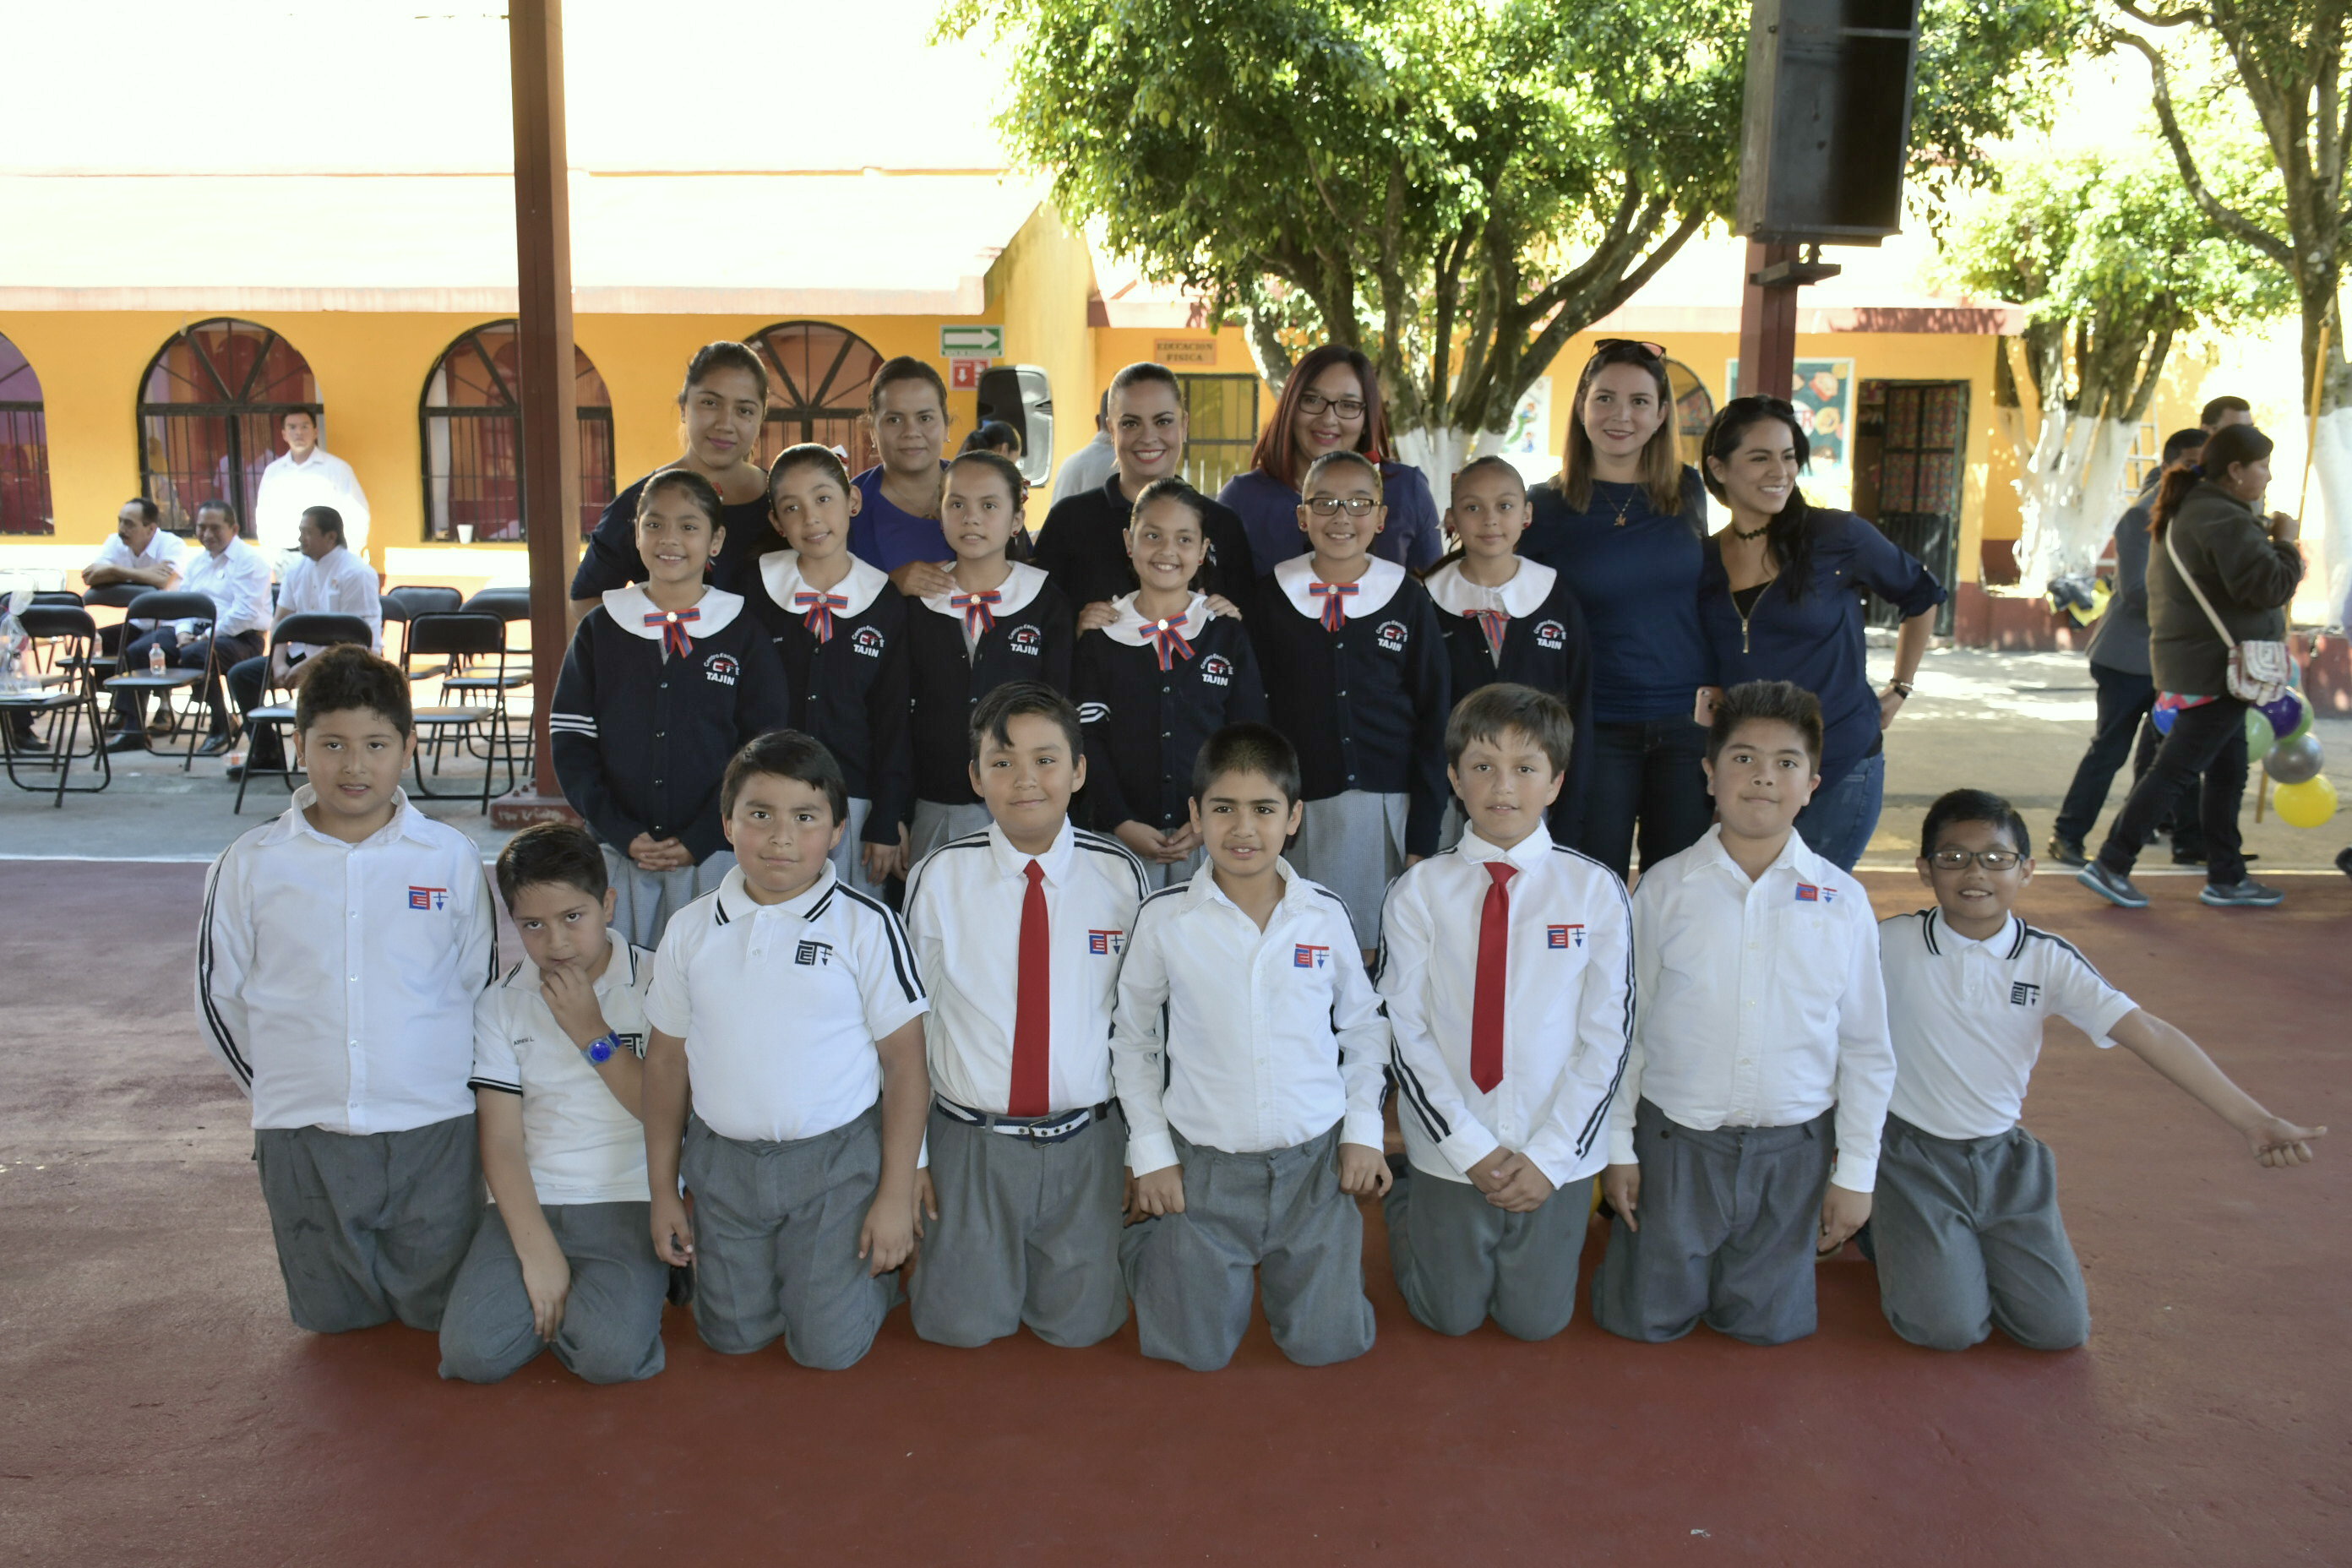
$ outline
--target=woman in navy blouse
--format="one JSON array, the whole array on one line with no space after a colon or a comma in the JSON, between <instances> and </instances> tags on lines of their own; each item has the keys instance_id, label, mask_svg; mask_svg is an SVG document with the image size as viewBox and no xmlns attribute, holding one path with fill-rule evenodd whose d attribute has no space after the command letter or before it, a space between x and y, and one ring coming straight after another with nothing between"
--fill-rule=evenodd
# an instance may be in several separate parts
<instances>
[{"instance_id":1,"label":"woman in navy blouse","mask_svg":"<svg viewBox=\"0 0 2352 1568\"><path fill-rule=\"evenodd\" d=\"M1365 454L1378 465L1387 512L1386 523L1370 552L1417 574L1432 566L1443 552L1439 515L1428 481L1418 468L1384 458L1390 438L1377 375L1369 358L1354 349L1331 343L1304 355L1287 378L1273 416L1265 425L1252 453L1253 468L1228 481L1216 499L1243 519L1260 577L1309 548L1299 518L1299 481L1311 463L1328 452L1345 449Z\"/></svg>"},{"instance_id":2,"label":"woman in navy blouse","mask_svg":"<svg viewBox=\"0 0 2352 1568\"><path fill-rule=\"evenodd\" d=\"M1638 836L1641 863L1649 866L1688 847L1704 834L1714 817L1702 767L1705 731L1693 721L1695 689L1707 680L1708 658L1696 608L1706 508L1701 479L1680 458L1670 384L1662 352L1656 344L1611 338L1600 342L1579 378L1559 476L1529 490L1532 517L1518 552L1557 571L1580 601L1590 636L1591 731L1576 737L1590 767L1580 815L1565 826L1570 843L1625 878Z\"/></svg>"},{"instance_id":3,"label":"woman in navy blouse","mask_svg":"<svg viewBox=\"0 0 2352 1568\"><path fill-rule=\"evenodd\" d=\"M1947 594L1932 574L1860 516L1811 506L1796 484L1809 459L1809 444L1790 404L1776 398L1742 397L1727 404L1709 426L1703 447L1706 488L1731 510L1731 524L1708 541L1698 591L1699 610L1719 687L1759 679L1787 680L1813 692L1822 704L1825 731L1819 786L1794 825L1810 848L1851 870L1871 840L1884 801L1883 733L1901 710L1931 634L1931 616ZM1884 692L1874 692L1867 679L1861 590L1866 587L1895 605L1903 615L1892 679Z\"/></svg>"}]
</instances>

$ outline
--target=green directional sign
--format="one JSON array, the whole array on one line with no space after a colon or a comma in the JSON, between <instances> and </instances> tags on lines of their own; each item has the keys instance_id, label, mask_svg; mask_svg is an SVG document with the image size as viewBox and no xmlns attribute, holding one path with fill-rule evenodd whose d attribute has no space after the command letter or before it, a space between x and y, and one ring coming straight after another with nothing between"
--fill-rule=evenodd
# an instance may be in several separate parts
<instances>
[{"instance_id":1,"label":"green directional sign","mask_svg":"<svg viewBox=\"0 0 2352 1568\"><path fill-rule=\"evenodd\" d=\"M1003 328L1000 325L944 325L940 329L940 357L949 359L970 358L1000 359L1004 356Z\"/></svg>"}]
</instances>

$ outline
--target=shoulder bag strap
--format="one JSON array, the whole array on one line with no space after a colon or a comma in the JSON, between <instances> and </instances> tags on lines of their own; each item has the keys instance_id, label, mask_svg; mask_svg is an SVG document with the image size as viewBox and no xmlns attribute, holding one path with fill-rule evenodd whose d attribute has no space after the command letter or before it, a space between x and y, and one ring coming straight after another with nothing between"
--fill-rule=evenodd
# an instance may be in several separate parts
<instances>
[{"instance_id":1,"label":"shoulder bag strap","mask_svg":"<svg viewBox=\"0 0 2352 1568\"><path fill-rule=\"evenodd\" d=\"M2164 532L2168 554L2178 574L2227 647L2235 652L2239 645L2184 563L2175 545L2175 532L2178 518L2167 518Z\"/></svg>"}]
</instances>

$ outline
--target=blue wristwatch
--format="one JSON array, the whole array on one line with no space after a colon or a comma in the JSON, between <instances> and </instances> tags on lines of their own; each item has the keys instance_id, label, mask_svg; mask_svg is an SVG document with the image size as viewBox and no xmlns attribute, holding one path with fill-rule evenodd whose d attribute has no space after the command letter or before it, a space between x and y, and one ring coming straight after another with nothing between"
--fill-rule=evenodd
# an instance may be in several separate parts
<instances>
[{"instance_id":1,"label":"blue wristwatch","mask_svg":"<svg viewBox=\"0 0 2352 1568\"><path fill-rule=\"evenodd\" d=\"M582 1047L590 1063L600 1066L610 1059L621 1047L622 1043L617 1032L608 1030L605 1034Z\"/></svg>"}]
</instances>

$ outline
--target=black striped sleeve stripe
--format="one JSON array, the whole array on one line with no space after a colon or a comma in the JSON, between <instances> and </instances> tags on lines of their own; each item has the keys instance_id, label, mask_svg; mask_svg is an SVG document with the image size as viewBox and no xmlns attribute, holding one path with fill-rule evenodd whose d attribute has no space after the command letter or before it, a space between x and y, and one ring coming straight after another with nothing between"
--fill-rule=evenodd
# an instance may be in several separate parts
<instances>
[{"instance_id":1,"label":"black striped sleeve stripe","mask_svg":"<svg viewBox=\"0 0 2352 1568\"><path fill-rule=\"evenodd\" d=\"M523 1091L520 1085L489 1079L477 1075L467 1079L467 1088L477 1090L490 1090L513 1095L519 1098L522 1096Z\"/></svg>"},{"instance_id":2,"label":"black striped sleeve stripe","mask_svg":"<svg viewBox=\"0 0 2352 1568\"><path fill-rule=\"evenodd\" d=\"M926 871L933 860L950 850L984 847L989 840L986 829L940 844L913 867L907 879L904 898L905 907L911 910L919 886L923 883Z\"/></svg>"},{"instance_id":3,"label":"black striped sleeve stripe","mask_svg":"<svg viewBox=\"0 0 2352 1568\"><path fill-rule=\"evenodd\" d=\"M253 1070L215 1004L213 984L215 914L219 880L226 857L215 863L207 880L198 957L199 984L207 1027L220 1047L232 1069L249 1089L253 1079Z\"/></svg>"},{"instance_id":4,"label":"black striped sleeve stripe","mask_svg":"<svg viewBox=\"0 0 2352 1568\"><path fill-rule=\"evenodd\" d=\"M829 907L835 894L841 890L843 885L837 881L811 908L803 917L805 922L814 922L823 915Z\"/></svg>"},{"instance_id":5,"label":"black striped sleeve stripe","mask_svg":"<svg viewBox=\"0 0 2352 1568\"><path fill-rule=\"evenodd\" d=\"M1139 906L1139 921L1142 910L1148 908L1153 904L1183 893L1188 890L1188 884L1179 883L1148 893Z\"/></svg>"},{"instance_id":6,"label":"black striped sleeve stripe","mask_svg":"<svg viewBox=\"0 0 2352 1568\"><path fill-rule=\"evenodd\" d=\"M889 947L895 970L906 999L909 1002L924 1000L925 996L908 943L898 918L881 902L855 889L836 884L836 890L854 902L873 911L881 921Z\"/></svg>"},{"instance_id":7,"label":"black striped sleeve stripe","mask_svg":"<svg viewBox=\"0 0 2352 1568\"><path fill-rule=\"evenodd\" d=\"M1431 1137L1441 1142L1449 1135L1450 1128L1431 1101L1425 1089L1402 1053L1391 1048L1390 1067L1402 1094Z\"/></svg>"},{"instance_id":8,"label":"black striped sleeve stripe","mask_svg":"<svg viewBox=\"0 0 2352 1568\"><path fill-rule=\"evenodd\" d=\"M511 985L519 975L523 965L519 960L506 973L499 983L503 985Z\"/></svg>"},{"instance_id":9,"label":"black striped sleeve stripe","mask_svg":"<svg viewBox=\"0 0 2352 1568\"><path fill-rule=\"evenodd\" d=\"M2022 931L2018 951L2022 952L2024 939L2039 939L2052 942L2074 957L2095 977L2104 982L2104 977L2091 961L2069 942L2054 933L2028 926Z\"/></svg>"},{"instance_id":10,"label":"black striped sleeve stripe","mask_svg":"<svg viewBox=\"0 0 2352 1568\"><path fill-rule=\"evenodd\" d=\"M1940 956L1940 949L1935 934L1936 910L1929 909L1915 911L1913 917L1918 921L1920 931L1927 949L1929 953Z\"/></svg>"},{"instance_id":11,"label":"black striped sleeve stripe","mask_svg":"<svg viewBox=\"0 0 2352 1568\"><path fill-rule=\"evenodd\" d=\"M1123 844L1088 831L1078 831L1074 836L1076 846L1117 858L1127 867L1133 878L1138 897L1142 898L1150 891L1148 879L1139 858Z\"/></svg>"},{"instance_id":12,"label":"black striped sleeve stripe","mask_svg":"<svg viewBox=\"0 0 2352 1568\"><path fill-rule=\"evenodd\" d=\"M1587 1154L1607 1121L1608 1114L1622 1085L1622 1079L1630 1061L1630 1050L1635 1024L1636 978L1633 948L1629 940L1624 973L1623 1043L1608 1089L1580 1131L1576 1148L1580 1159ZM1611 879L1616 883L1621 901L1621 914L1630 933L1631 922L1630 897L1611 871Z\"/></svg>"}]
</instances>

